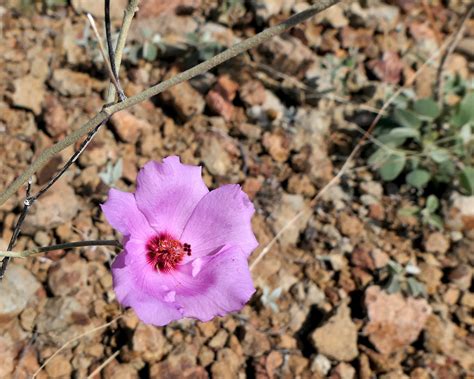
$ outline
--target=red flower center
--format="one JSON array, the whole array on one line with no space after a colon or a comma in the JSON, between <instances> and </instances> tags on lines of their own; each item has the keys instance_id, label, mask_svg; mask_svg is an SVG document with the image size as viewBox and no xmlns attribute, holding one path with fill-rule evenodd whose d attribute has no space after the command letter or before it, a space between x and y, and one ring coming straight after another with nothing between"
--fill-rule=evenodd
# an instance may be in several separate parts
<instances>
[{"instance_id":1,"label":"red flower center","mask_svg":"<svg viewBox=\"0 0 474 379\"><path fill-rule=\"evenodd\" d=\"M174 270L183 259L185 254L189 256L191 255L191 246L188 244L183 244L166 233L160 233L150 239L147 243L146 248L147 260L155 269L164 272Z\"/></svg>"}]
</instances>

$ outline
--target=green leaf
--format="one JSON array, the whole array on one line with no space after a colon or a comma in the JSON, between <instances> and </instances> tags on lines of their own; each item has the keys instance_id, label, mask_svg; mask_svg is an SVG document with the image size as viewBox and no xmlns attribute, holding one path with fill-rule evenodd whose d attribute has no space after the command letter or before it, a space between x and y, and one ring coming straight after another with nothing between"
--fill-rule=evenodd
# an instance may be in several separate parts
<instances>
[{"instance_id":1,"label":"green leaf","mask_svg":"<svg viewBox=\"0 0 474 379\"><path fill-rule=\"evenodd\" d=\"M431 178L431 174L427 171L422 169L416 169L407 174L406 178L406 182L412 186L418 189L425 187L428 182L429 182Z\"/></svg>"},{"instance_id":2,"label":"green leaf","mask_svg":"<svg viewBox=\"0 0 474 379\"><path fill-rule=\"evenodd\" d=\"M474 195L474 167L472 166L468 166L464 168L460 174L459 178L460 184L464 191L468 196L470 196Z\"/></svg>"},{"instance_id":3,"label":"green leaf","mask_svg":"<svg viewBox=\"0 0 474 379\"><path fill-rule=\"evenodd\" d=\"M474 92L470 92L465 95L459 106L458 112L452 117L451 121L455 127L461 127L471 121L474 121Z\"/></svg>"},{"instance_id":4,"label":"green leaf","mask_svg":"<svg viewBox=\"0 0 474 379\"><path fill-rule=\"evenodd\" d=\"M420 208L416 206L409 206L402 208L397 211L397 215L400 216L413 216L417 214L420 210Z\"/></svg>"},{"instance_id":5,"label":"green leaf","mask_svg":"<svg viewBox=\"0 0 474 379\"><path fill-rule=\"evenodd\" d=\"M439 202L438 198L434 195L429 195L426 202L426 206L425 208L431 213L435 212L438 208L439 206Z\"/></svg>"},{"instance_id":6,"label":"green leaf","mask_svg":"<svg viewBox=\"0 0 474 379\"><path fill-rule=\"evenodd\" d=\"M423 99L417 100L414 104L414 111L422 118L426 120L431 120L435 119L439 116L441 112L440 108L437 103L437 102L430 98L425 98L427 99Z\"/></svg>"},{"instance_id":7,"label":"green leaf","mask_svg":"<svg viewBox=\"0 0 474 379\"><path fill-rule=\"evenodd\" d=\"M422 283L421 283L413 277L410 277L407 279L408 289L412 296L416 297L425 293L425 289Z\"/></svg>"},{"instance_id":8,"label":"green leaf","mask_svg":"<svg viewBox=\"0 0 474 379\"><path fill-rule=\"evenodd\" d=\"M417 129L421 126L422 122L420 118L413 112L408 110L400 109L396 109L394 112L394 117L401 125L405 127Z\"/></svg>"},{"instance_id":9,"label":"green leaf","mask_svg":"<svg viewBox=\"0 0 474 379\"><path fill-rule=\"evenodd\" d=\"M384 181L390 181L396 179L404 169L406 162L406 158L405 154L390 154L379 169L379 173Z\"/></svg>"},{"instance_id":10,"label":"green leaf","mask_svg":"<svg viewBox=\"0 0 474 379\"><path fill-rule=\"evenodd\" d=\"M472 140L472 136L473 132L474 122L470 123L468 123L463 126L462 127L460 131L459 136L464 144L466 144Z\"/></svg>"},{"instance_id":11,"label":"green leaf","mask_svg":"<svg viewBox=\"0 0 474 379\"><path fill-rule=\"evenodd\" d=\"M152 43L146 42L145 42L143 46L142 54L144 59L150 61L155 61L158 55L158 49L156 45Z\"/></svg>"},{"instance_id":12,"label":"green leaf","mask_svg":"<svg viewBox=\"0 0 474 379\"><path fill-rule=\"evenodd\" d=\"M391 294L399 292L401 288L401 284L399 279L397 275L394 275L390 277L389 281L386 286L386 289L389 294Z\"/></svg>"},{"instance_id":13,"label":"green leaf","mask_svg":"<svg viewBox=\"0 0 474 379\"><path fill-rule=\"evenodd\" d=\"M429 154L432 160L437 163L442 163L446 161L450 160L450 155L448 151L444 149L434 149L436 150L432 150Z\"/></svg>"},{"instance_id":14,"label":"green leaf","mask_svg":"<svg viewBox=\"0 0 474 379\"><path fill-rule=\"evenodd\" d=\"M425 223L427 223L432 226L436 228L441 230L444 228L444 224L443 220L439 215L433 214L429 214L425 219Z\"/></svg>"},{"instance_id":15,"label":"green leaf","mask_svg":"<svg viewBox=\"0 0 474 379\"><path fill-rule=\"evenodd\" d=\"M386 149L380 148L373 153L372 153L368 159L368 164L371 165L377 165L379 162L384 161L386 160L389 154Z\"/></svg>"},{"instance_id":16,"label":"green leaf","mask_svg":"<svg viewBox=\"0 0 474 379\"><path fill-rule=\"evenodd\" d=\"M395 128L390 131L388 135L393 137L396 138L417 138L421 135L420 134L419 130L411 128L405 127L398 127L400 128Z\"/></svg>"}]
</instances>

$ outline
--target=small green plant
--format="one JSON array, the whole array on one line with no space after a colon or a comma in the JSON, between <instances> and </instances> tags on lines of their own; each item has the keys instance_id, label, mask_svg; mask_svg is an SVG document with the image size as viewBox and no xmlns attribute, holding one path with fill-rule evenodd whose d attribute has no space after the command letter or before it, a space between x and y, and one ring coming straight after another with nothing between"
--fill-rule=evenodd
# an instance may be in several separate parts
<instances>
[{"instance_id":1,"label":"small green plant","mask_svg":"<svg viewBox=\"0 0 474 379\"><path fill-rule=\"evenodd\" d=\"M261 297L261 300L264 306L269 307L274 311L272 312L278 312L279 309L277 303L276 305L276 300L281 296L282 290L280 287L277 288L272 291L267 287L265 286L263 289L263 293Z\"/></svg>"},{"instance_id":2,"label":"small green plant","mask_svg":"<svg viewBox=\"0 0 474 379\"><path fill-rule=\"evenodd\" d=\"M123 169L123 163L122 158L119 158L115 164L111 162L108 163L104 171L100 173L99 174L99 178L100 177L102 181L110 187L121 178Z\"/></svg>"},{"instance_id":3,"label":"small green plant","mask_svg":"<svg viewBox=\"0 0 474 379\"><path fill-rule=\"evenodd\" d=\"M417 206L406 207L402 208L398 211L398 216L411 216L420 215L423 224L432 226L441 230L444 228L444 223L442 218L436 213L439 208L439 199L434 195L429 195L426 201L425 207L421 208Z\"/></svg>"},{"instance_id":4,"label":"small green plant","mask_svg":"<svg viewBox=\"0 0 474 379\"><path fill-rule=\"evenodd\" d=\"M474 162L473 158L474 146L474 92L467 90L459 103L455 106L445 105L441 108L437 102L430 98L414 100L405 97L397 103L388 116L381 120L378 130L374 134L377 141L377 147L369 158L368 163L376 166L381 177L385 181L393 181L405 173L405 182L418 190L423 190L429 183L454 185L458 187L460 191L468 195L474 194Z\"/></svg>"},{"instance_id":5,"label":"small green plant","mask_svg":"<svg viewBox=\"0 0 474 379\"><path fill-rule=\"evenodd\" d=\"M385 287L386 291L390 294L400 292L400 291L408 294L414 297L421 296L426 296L426 290L424 285L414 277L421 272L418 267L411 264L408 264L404 267L398 263L392 260L387 263L387 268L389 276L388 281Z\"/></svg>"}]
</instances>

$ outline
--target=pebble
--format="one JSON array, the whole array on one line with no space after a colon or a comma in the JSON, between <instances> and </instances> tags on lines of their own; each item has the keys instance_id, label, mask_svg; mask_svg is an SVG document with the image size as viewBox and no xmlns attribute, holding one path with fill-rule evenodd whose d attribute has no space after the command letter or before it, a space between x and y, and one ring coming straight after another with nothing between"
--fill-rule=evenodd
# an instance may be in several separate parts
<instances>
[{"instance_id":1,"label":"pebble","mask_svg":"<svg viewBox=\"0 0 474 379\"><path fill-rule=\"evenodd\" d=\"M444 254L448 251L450 247L450 243L448 238L444 234L440 232L435 232L430 234L429 234L424 243L426 251L433 253L437 253Z\"/></svg>"},{"instance_id":2,"label":"pebble","mask_svg":"<svg viewBox=\"0 0 474 379\"><path fill-rule=\"evenodd\" d=\"M37 116L41 113L43 100L45 95L45 90L43 85L43 81L32 76L27 76L22 78L17 79L13 82L15 90L13 96L13 104L16 106L28 109L32 111Z\"/></svg>"},{"instance_id":3,"label":"pebble","mask_svg":"<svg viewBox=\"0 0 474 379\"><path fill-rule=\"evenodd\" d=\"M9 321L22 312L25 308L28 302L41 287L41 285L35 277L25 267L14 264L10 264L4 278L0 283L0 291L1 295L0 308L0 324Z\"/></svg>"},{"instance_id":4,"label":"pebble","mask_svg":"<svg viewBox=\"0 0 474 379\"><path fill-rule=\"evenodd\" d=\"M330 318L325 324L315 330L311 335L311 339L318 352L332 359L340 361L350 361L357 357L358 353L357 344L357 329L350 316L350 310L347 303L343 302L338 308L335 315Z\"/></svg>"}]
</instances>

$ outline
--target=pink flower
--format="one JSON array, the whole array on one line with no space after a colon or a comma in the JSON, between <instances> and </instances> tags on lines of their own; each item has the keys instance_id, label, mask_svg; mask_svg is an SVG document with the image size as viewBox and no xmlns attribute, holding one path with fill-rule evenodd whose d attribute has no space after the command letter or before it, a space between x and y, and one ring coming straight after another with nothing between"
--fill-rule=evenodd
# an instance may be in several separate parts
<instances>
[{"instance_id":1,"label":"pink flower","mask_svg":"<svg viewBox=\"0 0 474 379\"><path fill-rule=\"evenodd\" d=\"M225 185L210 192L201 177L201 167L181 164L178 156L165 158L162 163L151 161L138 173L136 193L127 193L114 189L110 190L108 199L102 208L110 224L124 235L124 251L117 256L112 266L113 283L118 301L124 306L131 306L143 322L161 326L184 317L190 317L205 321L241 309L255 292L249 270L247 259L258 243L251 229L251 218L255 209L239 185Z\"/></svg>"}]
</instances>

